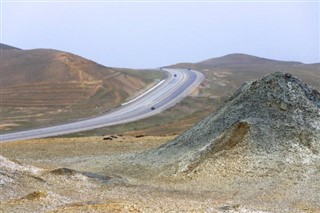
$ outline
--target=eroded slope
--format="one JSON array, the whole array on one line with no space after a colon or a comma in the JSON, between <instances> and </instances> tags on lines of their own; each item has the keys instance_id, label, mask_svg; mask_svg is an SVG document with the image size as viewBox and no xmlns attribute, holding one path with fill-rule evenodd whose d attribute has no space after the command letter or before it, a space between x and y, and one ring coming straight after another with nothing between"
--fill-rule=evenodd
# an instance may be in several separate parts
<instances>
[{"instance_id":1,"label":"eroded slope","mask_svg":"<svg viewBox=\"0 0 320 213\"><path fill-rule=\"evenodd\" d=\"M1 97L2 120L0 124L0 129L4 131L12 129L27 128L55 123L59 123L73 119L87 117L104 112L116 106L125 101L125 99L150 86L156 82L157 77L153 76L152 72L105 67L94 62L73 54L55 50L47 49L22 50L15 48L4 48L8 46L1 45Z\"/></svg>"}]
</instances>

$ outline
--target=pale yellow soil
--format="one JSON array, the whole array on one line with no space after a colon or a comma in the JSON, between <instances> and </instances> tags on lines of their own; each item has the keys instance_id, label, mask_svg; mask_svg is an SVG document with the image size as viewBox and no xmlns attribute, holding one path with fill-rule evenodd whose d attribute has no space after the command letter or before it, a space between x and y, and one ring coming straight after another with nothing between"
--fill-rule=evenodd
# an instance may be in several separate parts
<instances>
[{"instance_id":1,"label":"pale yellow soil","mask_svg":"<svg viewBox=\"0 0 320 213\"><path fill-rule=\"evenodd\" d=\"M53 138L21 141L6 143L0 143L0 154L10 159L14 159L27 164L32 164L44 168L51 168L62 167L64 166L70 168L70 165L63 162L67 159L75 159L79 158L83 159L87 159L99 157L103 159L104 155L106 157L110 155L127 153L138 152L149 149L155 148L168 141L174 138L176 136L156 137L151 136L138 138L131 136L126 136L112 135L116 137L111 140L103 140L104 137L109 137L109 136L69 138ZM105 164L101 164L101 169L105 168Z\"/></svg>"},{"instance_id":2,"label":"pale yellow soil","mask_svg":"<svg viewBox=\"0 0 320 213\"><path fill-rule=\"evenodd\" d=\"M171 140L177 136L153 137L145 137L137 138L129 136L117 136L112 140L103 140L103 137L64 138L43 139L0 144L0 155L16 162L36 166L44 169L34 175L18 177L15 181L1 188L8 196L0 201L0 212L154 212L275 212L320 212L319 206L312 201L306 203L304 198L294 194L295 192L302 193L298 180L286 181L286 177L282 177L271 173L261 177L246 173L245 169L241 172L237 166L237 162L244 166L247 159L239 159L230 155L237 155L236 151L223 155L219 159L210 158L190 173L170 176L161 176L150 173L148 169L136 167L124 161L127 157L143 151L155 148ZM86 176L88 172L100 176L93 178ZM72 170L53 170L64 167ZM293 195L288 202L289 192ZM220 166L227 162L224 168ZM215 163L220 165L215 169ZM307 196L303 192L300 196ZM231 172L222 169L228 168ZM244 179L245 174L249 177ZM105 177L107 181L100 178ZM230 161L225 160L230 157Z\"/></svg>"}]
</instances>

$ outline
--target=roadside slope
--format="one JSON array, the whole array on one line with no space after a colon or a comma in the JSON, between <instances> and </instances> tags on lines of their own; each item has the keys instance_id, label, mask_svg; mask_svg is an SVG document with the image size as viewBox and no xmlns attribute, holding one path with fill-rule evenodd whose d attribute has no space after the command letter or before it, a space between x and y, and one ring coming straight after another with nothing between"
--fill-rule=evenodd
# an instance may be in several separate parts
<instances>
[{"instance_id":1,"label":"roadside slope","mask_svg":"<svg viewBox=\"0 0 320 213\"><path fill-rule=\"evenodd\" d=\"M1 45L2 68L1 94L2 100L1 104L3 120L1 124L2 130L9 130L18 127L31 127L35 125L45 125L62 122L65 120L86 117L106 111L122 103L127 98L155 83L156 78L162 78L161 74L147 71L105 67L94 62L73 54L55 50L46 49L23 50L5 45Z\"/></svg>"}]
</instances>

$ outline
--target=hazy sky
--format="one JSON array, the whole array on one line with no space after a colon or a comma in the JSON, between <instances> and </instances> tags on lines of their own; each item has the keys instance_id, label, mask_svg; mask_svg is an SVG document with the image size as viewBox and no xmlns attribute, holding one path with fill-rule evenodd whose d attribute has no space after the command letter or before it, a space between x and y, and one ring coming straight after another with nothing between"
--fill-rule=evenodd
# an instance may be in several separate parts
<instances>
[{"instance_id":1,"label":"hazy sky","mask_svg":"<svg viewBox=\"0 0 320 213\"><path fill-rule=\"evenodd\" d=\"M1 42L24 49L43 48L56 49L74 53L107 66L141 68L157 67L180 62L195 62L232 53L245 53L268 58L281 60L300 61L306 63L320 62L319 34L320 2L253 2L176 2L94 2L90 1L84 2L75 1L61 2L39 2L6 0L1 0L1 23L2 31Z\"/></svg>"}]
</instances>

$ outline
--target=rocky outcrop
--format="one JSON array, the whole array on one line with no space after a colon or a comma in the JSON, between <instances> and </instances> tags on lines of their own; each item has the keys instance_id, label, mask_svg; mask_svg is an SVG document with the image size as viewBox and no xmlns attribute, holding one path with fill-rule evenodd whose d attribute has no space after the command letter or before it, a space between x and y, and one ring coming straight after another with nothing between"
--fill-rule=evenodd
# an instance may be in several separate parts
<instances>
[{"instance_id":1,"label":"rocky outcrop","mask_svg":"<svg viewBox=\"0 0 320 213\"><path fill-rule=\"evenodd\" d=\"M27 175L32 176L30 175L35 175L41 172L42 170L36 167L25 165L15 162L11 161L4 157L0 155L0 186L3 185L7 184L12 182L18 178L23 175Z\"/></svg>"},{"instance_id":2,"label":"rocky outcrop","mask_svg":"<svg viewBox=\"0 0 320 213\"><path fill-rule=\"evenodd\" d=\"M138 158L139 163L151 165L158 168L169 167L173 167L175 172L190 171L205 159L210 156L214 156L221 152L234 149L238 149L242 156L251 155L268 156L268 155L285 157L281 159L275 159L282 161L292 153L301 157L301 152L311 156L318 156L320 149L320 96L319 92L310 87L300 80L290 74L276 73L264 77L260 80L252 82L248 82L241 86L235 94L221 107L215 112L174 140L154 150L141 154Z\"/></svg>"},{"instance_id":3,"label":"rocky outcrop","mask_svg":"<svg viewBox=\"0 0 320 213\"><path fill-rule=\"evenodd\" d=\"M43 170L39 168L32 166L25 165L18 162L14 162L0 155L0 191L1 189L0 197L0 201L12 198L16 196L20 193L17 189L21 187L28 188L24 186L30 186L35 182L41 182L43 181L39 176Z\"/></svg>"}]
</instances>

